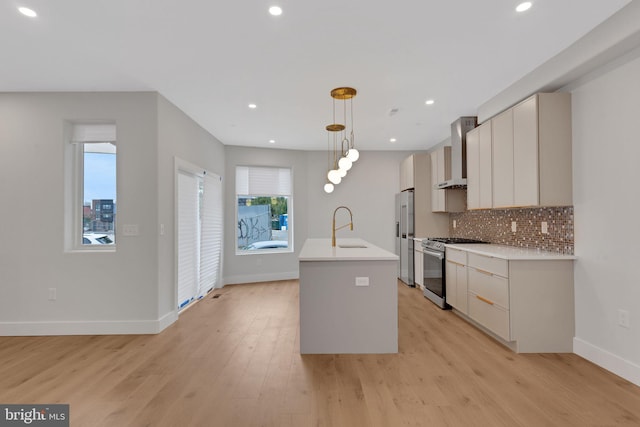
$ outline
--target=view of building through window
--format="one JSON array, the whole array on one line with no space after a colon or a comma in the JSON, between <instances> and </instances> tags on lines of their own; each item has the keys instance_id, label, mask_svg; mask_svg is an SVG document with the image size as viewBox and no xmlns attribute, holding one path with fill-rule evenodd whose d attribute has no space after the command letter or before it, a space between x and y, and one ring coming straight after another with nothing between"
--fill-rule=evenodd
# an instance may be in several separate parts
<instances>
[{"instance_id":1,"label":"view of building through window","mask_svg":"<svg viewBox=\"0 0 640 427\"><path fill-rule=\"evenodd\" d=\"M292 238L293 234L292 199L292 168L257 166L236 166L236 198L237 204L236 253L245 254L255 253L260 251L291 252L293 248Z\"/></svg>"},{"instance_id":2,"label":"view of building through window","mask_svg":"<svg viewBox=\"0 0 640 427\"><path fill-rule=\"evenodd\" d=\"M288 222L288 197L283 196L263 197L248 197L238 196L238 212L237 249L245 250L288 248L289 237Z\"/></svg>"},{"instance_id":3,"label":"view of building through window","mask_svg":"<svg viewBox=\"0 0 640 427\"><path fill-rule=\"evenodd\" d=\"M82 245L115 244L116 204L116 148L114 143L84 143L83 168L84 173L83 186L83 216L82 220L83 234Z\"/></svg>"}]
</instances>

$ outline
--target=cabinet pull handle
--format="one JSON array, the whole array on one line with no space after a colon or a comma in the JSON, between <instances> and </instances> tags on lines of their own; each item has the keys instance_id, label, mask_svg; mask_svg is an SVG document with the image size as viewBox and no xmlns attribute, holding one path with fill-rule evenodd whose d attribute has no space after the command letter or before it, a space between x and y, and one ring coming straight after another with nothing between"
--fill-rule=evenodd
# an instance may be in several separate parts
<instances>
[{"instance_id":1,"label":"cabinet pull handle","mask_svg":"<svg viewBox=\"0 0 640 427\"><path fill-rule=\"evenodd\" d=\"M476 298L490 305L494 305L494 302L492 301L477 295L476 294Z\"/></svg>"},{"instance_id":2,"label":"cabinet pull handle","mask_svg":"<svg viewBox=\"0 0 640 427\"><path fill-rule=\"evenodd\" d=\"M466 265L453 261L447 260L447 262L448 262L455 265L461 266L465 266Z\"/></svg>"},{"instance_id":3,"label":"cabinet pull handle","mask_svg":"<svg viewBox=\"0 0 640 427\"><path fill-rule=\"evenodd\" d=\"M492 273L484 270L478 269L476 267L476 271L483 274L491 276L495 275Z\"/></svg>"}]
</instances>

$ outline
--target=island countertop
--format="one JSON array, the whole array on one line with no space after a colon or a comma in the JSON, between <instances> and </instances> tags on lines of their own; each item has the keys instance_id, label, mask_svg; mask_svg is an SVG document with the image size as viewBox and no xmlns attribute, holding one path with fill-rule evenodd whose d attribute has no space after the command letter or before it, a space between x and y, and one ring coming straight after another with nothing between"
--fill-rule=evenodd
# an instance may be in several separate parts
<instances>
[{"instance_id":1,"label":"island countertop","mask_svg":"<svg viewBox=\"0 0 640 427\"><path fill-rule=\"evenodd\" d=\"M398 261L399 257L362 239L356 238L338 238L336 241L336 247L332 247L331 243L331 239L307 239L298 257L299 261L356 261L377 260Z\"/></svg>"}]
</instances>

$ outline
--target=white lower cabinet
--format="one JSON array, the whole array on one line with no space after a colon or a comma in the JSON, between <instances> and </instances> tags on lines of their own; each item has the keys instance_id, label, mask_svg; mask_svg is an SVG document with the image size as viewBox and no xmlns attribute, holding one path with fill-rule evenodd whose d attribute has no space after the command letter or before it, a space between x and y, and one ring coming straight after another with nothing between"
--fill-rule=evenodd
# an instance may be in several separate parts
<instances>
[{"instance_id":1,"label":"white lower cabinet","mask_svg":"<svg viewBox=\"0 0 640 427\"><path fill-rule=\"evenodd\" d=\"M453 307L464 314L468 314L468 299L467 276L467 269L466 264L467 256L466 252L454 249L447 248L446 251L445 281L446 285L446 302Z\"/></svg>"},{"instance_id":2,"label":"white lower cabinet","mask_svg":"<svg viewBox=\"0 0 640 427\"><path fill-rule=\"evenodd\" d=\"M415 285L421 288L425 287L424 286L424 271L423 252L419 248L422 242L418 241L414 241L414 281Z\"/></svg>"},{"instance_id":3,"label":"white lower cabinet","mask_svg":"<svg viewBox=\"0 0 640 427\"><path fill-rule=\"evenodd\" d=\"M469 283L469 316L473 319L505 340L510 340L509 297L509 283L508 278L502 277L488 271L479 269L475 267L468 267Z\"/></svg>"},{"instance_id":4,"label":"white lower cabinet","mask_svg":"<svg viewBox=\"0 0 640 427\"><path fill-rule=\"evenodd\" d=\"M573 260L560 257L556 259L546 259L532 251L531 259L526 259L519 255L517 259L507 259L479 254L447 247L446 284L449 304L499 339L515 352L573 352L574 318ZM466 298L460 296L463 288L467 293Z\"/></svg>"}]
</instances>

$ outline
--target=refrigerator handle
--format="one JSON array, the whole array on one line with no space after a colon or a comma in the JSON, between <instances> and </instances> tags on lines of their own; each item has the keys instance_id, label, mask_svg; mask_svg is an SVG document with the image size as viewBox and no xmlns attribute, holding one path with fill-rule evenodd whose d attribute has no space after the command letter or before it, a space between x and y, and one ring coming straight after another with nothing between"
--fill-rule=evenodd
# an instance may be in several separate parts
<instances>
[{"instance_id":1,"label":"refrigerator handle","mask_svg":"<svg viewBox=\"0 0 640 427\"><path fill-rule=\"evenodd\" d=\"M400 223L398 222L396 222L396 237L400 237Z\"/></svg>"}]
</instances>

